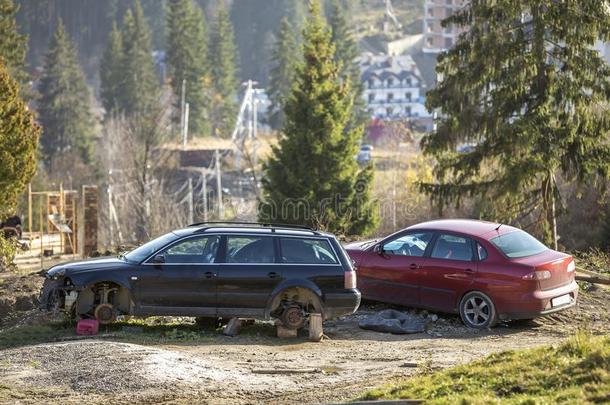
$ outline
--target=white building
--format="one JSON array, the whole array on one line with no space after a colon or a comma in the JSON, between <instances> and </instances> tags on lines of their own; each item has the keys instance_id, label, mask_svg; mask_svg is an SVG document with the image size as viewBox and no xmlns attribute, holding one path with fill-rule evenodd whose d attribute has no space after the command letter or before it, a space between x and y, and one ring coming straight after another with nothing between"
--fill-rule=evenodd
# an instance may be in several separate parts
<instances>
[{"instance_id":1,"label":"white building","mask_svg":"<svg viewBox=\"0 0 610 405\"><path fill-rule=\"evenodd\" d=\"M407 55L396 56L382 55L375 55L368 53L362 55L358 61L362 73L361 78L364 85L363 96L373 117L385 119L408 119L427 118L431 116L425 108L425 85L417 66L411 56Z\"/></svg>"},{"instance_id":2,"label":"white building","mask_svg":"<svg viewBox=\"0 0 610 405\"><path fill-rule=\"evenodd\" d=\"M457 10L463 6L465 0L424 0L424 18L423 25L424 43L422 49L424 53L432 53L436 54L445 51L453 46L459 34L463 30L453 26L442 27L441 21L450 16Z\"/></svg>"}]
</instances>

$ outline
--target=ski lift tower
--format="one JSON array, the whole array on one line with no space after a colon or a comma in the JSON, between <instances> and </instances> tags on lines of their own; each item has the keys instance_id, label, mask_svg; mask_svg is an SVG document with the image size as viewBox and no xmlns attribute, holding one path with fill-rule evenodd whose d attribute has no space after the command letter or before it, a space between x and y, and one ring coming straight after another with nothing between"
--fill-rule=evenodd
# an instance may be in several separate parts
<instances>
[{"instance_id":1,"label":"ski lift tower","mask_svg":"<svg viewBox=\"0 0 610 405\"><path fill-rule=\"evenodd\" d=\"M246 88L238 114L237 119L231 138L236 148L236 165L239 170L241 167L241 160L245 147L246 140L252 141L253 145L253 153L252 160L254 165L256 165L257 133L258 118L257 117L257 101L255 95L262 90L253 87L259 83L249 80L243 84Z\"/></svg>"},{"instance_id":2,"label":"ski lift tower","mask_svg":"<svg viewBox=\"0 0 610 405\"><path fill-rule=\"evenodd\" d=\"M386 12L385 10L386 17L390 19L394 24L399 31L402 27L402 26L398 20L395 13L392 5L391 0L385 0L386 8Z\"/></svg>"}]
</instances>

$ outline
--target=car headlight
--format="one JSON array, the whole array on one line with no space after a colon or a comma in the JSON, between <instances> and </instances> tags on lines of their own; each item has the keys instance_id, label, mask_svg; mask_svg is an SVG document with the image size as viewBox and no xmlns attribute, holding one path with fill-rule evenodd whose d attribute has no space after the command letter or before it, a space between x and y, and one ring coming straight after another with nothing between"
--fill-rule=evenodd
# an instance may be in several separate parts
<instances>
[{"instance_id":1,"label":"car headlight","mask_svg":"<svg viewBox=\"0 0 610 405\"><path fill-rule=\"evenodd\" d=\"M567 272L574 272L576 268L575 263L576 262L572 261L568 264L567 268Z\"/></svg>"}]
</instances>

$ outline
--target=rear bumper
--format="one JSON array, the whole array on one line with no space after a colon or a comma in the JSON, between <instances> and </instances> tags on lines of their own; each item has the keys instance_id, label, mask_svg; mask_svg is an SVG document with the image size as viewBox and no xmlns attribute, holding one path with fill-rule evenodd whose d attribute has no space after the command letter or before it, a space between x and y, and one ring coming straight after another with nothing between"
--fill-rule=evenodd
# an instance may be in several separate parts
<instances>
[{"instance_id":1,"label":"rear bumper","mask_svg":"<svg viewBox=\"0 0 610 405\"><path fill-rule=\"evenodd\" d=\"M324 311L325 319L329 319L354 313L359 308L361 300L361 292L357 289L351 289L338 293L326 293L324 296L325 300L324 307Z\"/></svg>"},{"instance_id":2,"label":"rear bumper","mask_svg":"<svg viewBox=\"0 0 610 405\"><path fill-rule=\"evenodd\" d=\"M539 290L519 297L519 301L506 302L502 311L499 311L499 319L504 320L530 319L541 316L549 315L575 306L577 301L579 288L577 282L573 280L570 284L549 290ZM570 302L559 306L552 306L552 299L565 295L570 295Z\"/></svg>"}]
</instances>

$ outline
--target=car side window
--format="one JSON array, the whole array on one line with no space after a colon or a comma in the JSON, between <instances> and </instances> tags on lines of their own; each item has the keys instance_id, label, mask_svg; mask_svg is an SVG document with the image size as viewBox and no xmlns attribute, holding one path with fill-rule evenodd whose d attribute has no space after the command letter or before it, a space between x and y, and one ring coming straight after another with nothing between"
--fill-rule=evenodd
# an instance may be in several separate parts
<instances>
[{"instance_id":1,"label":"car side window","mask_svg":"<svg viewBox=\"0 0 610 405\"><path fill-rule=\"evenodd\" d=\"M275 263L275 255L273 239L272 237L245 236L227 236L227 263Z\"/></svg>"},{"instance_id":2,"label":"car side window","mask_svg":"<svg viewBox=\"0 0 610 405\"><path fill-rule=\"evenodd\" d=\"M327 240L292 238L280 238L280 246L283 263L304 264L334 264L338 263L337 259L328 241Z\"/></svg>"},{"instance_id":3,"label":"car side window","mask_svg":"<svg viewBox=\"0 0 610 405\"><path fill-rule=\"evenodd\" d=\"M425 254L426 249L432 238L432 232L421 232L417 233L410 233L399 237L388 242L383 245L383 250L385 254L391 255L404 256L421 257Z\"/></svg>"},{"instance_id":4,"label":"car side window","mask_svg":"<svg viewBox=\"0 0 610 405\"><path fill-rule=\"evenodd\" d=\"M488 256L487 250L479 243L477 242L476 244L478 257L479 261L484 261Z\"/></svg>"},{"instance_id":5,"label":"car side window","mask_svg":"<svg viewBox=\"0 0 610 405\"><path fill-rule=\"evenodd\" d=\"M449 234L442 234L438 237L431 255L432 258L445 259L463 261L473 261L473 256L472 247L470 239Z\"/></svg>"},{"instance_id":6,"label":"car side window","mask_svg":"<svg viewBox=\"0 0 610 405\"><path fill-rule=\"evenodd\" d=\"M205 236L207 237L188 238L173 245L163 252L165 260L165 263L171 264L202 263L213 263L216 257L220 238L217 236Z\"/></svg>"}]
</instances>

